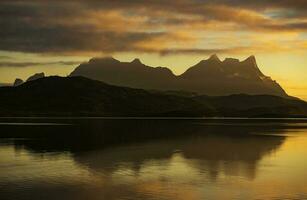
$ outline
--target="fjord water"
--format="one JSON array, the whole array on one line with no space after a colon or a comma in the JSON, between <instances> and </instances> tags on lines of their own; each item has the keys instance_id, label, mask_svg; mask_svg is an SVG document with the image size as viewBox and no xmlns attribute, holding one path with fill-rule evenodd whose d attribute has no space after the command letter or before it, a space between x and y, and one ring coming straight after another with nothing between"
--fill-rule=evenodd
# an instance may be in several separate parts
<instances>
[{"instance_id":1,"label":"fjord water","mask_svg":"<svg viewBox=\"0 0 307 200\"><path fill-rule=\"evenodd\" d=\"M190 200L209 199L307 199L307 120L299 119L199 119L88 119L51 119L43 118L39 119L31 118L26 119L16 118L14 119L0 119L0 199L32 199L81 199L97 200L104 199L134 199L138 200L157 199L169 200L178 199Z\"/></svg>"}]
</instances>

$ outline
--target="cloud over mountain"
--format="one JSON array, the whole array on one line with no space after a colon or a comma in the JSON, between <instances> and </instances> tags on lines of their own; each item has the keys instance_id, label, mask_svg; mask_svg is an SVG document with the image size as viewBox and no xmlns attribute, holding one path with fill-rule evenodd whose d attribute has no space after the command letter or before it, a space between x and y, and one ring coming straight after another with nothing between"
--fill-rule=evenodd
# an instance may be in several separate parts
<instances>
[{"instance_id":1,"label":"cloud over mountain","mask_svg":"<svg viewBox=\"0 0 307 200\"><path fill-rule=\"evenodd\" d=\"M2 0L0 4L0 50L25 52L50 53L102 52L106 53L127 52L153 52L163 54L168 54L181 52L203 54L209 54L213 52L235 52L265 51L284 51L290 49L306 49L306 40L301 36L307 32L307 9L306 2L302 0L255 1L231 0L219 0L215 1L201 0L182 0L176 1L154 0L134 0L130 1L120 0L111 1L105 0L69 0L63 1L39 0ZM277 34L283 37L276 37L272 40L261 40L261 35L267 36L271 34ZM238 38L237 34L241 34L240 41L236 42ZM255 32L260 38L254 37ZM226 32L230 34L220 34Z\"/></svg>"}]
</instances>

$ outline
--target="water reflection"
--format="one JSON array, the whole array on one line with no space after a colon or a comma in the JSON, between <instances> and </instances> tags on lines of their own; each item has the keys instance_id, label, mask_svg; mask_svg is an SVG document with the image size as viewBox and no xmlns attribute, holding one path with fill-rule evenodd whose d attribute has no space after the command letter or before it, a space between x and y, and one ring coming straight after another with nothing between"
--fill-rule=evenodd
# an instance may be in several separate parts
<instances>
[{"instance_id":1,"label":"water reflection","mask_svg":"<svg viewBox=\"0 0 307 200\"><path fill-rule=\"evenodd\" d=\"M104 170L117 170L117 166L122 164L127 165L137 174L147 161L154 160L171 161L174 156L179 157L184 160L191 160L194 168L201 172L206 172L210 176L210 180L215 180L219 173L223 172L227 175L234 175L243 176L250 179L254 178L256 174L257 162L265 155L275 151L284 142L285 136L237 136L233 137L229 136L217 136L209 135L190 138L171 139L167 140L148 142L144 144L136 144L129 146L123 146L100 151L80 153L76 153L72 156L77 162L88 167L93 170L104 173L111 173Z\"/></svg>"},{"instance_id":2,"label":"water reflection","mask_svg":"<svg viewBox=\"0 0 307 200\"><path fill-rule=\"evenodd\" d=\"M36 125L18 126L4 125L0 126L1 132L12 135L16 139L10 140L2 140L0 147L0 199L177 199L265 199L306 198L307 188L302 177L307 175L303 170L307 164L303 161L297 165L297 160L288 161L295 158L294 153L299 157L305 154L307 150L293 151L293 147L288 148L294 134L301 134L300 143L294 142L302 146L307 144L307 127L304 121L287 122L275 120L271 121L251 120L247 121L233 120L140 120L62 119L52 120L48 119L48 123L66 124L65 126L39 125L45 121L36 120ZM273 188L278 186L287 188L281 191Z\"/></svg>"}]
</instances>

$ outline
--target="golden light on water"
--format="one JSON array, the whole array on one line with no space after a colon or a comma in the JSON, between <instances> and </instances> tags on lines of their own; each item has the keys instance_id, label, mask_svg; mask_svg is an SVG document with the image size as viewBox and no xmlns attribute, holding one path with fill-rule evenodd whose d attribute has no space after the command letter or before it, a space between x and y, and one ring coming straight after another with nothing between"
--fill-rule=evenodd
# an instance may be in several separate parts
<instances>
[{"instance_id":1,"label":"golden light on water","mask_svg":"<svg viewBox=\"0 0 307 200\"><path fill-rule=\"evenodd\" d=\"M87 196L93 199L106 198L113 199L131 197L138 199L164 198L169 199L249 199L253 198L268 199L305 198L307 193L306 180L307 174L306 170L307 162L304 158L307 152L306 148L307 142L307 132L305 128L297 129L288 128L281 131L257 136L247 136L232 138L221 136L215 136L193 139L166 141L153 141L145 144L125 145L103 150L97 150L80 153L34 153L23 148L17 148L8 144L0 146L0 176L0 185L4 183L18 185L23 183L46 182L49 186L37 185L33 188L42 191L47 188L57 194L62 194L56 189L59 185L63 188L73 188L74 193L66 193L73 196L81 198ZM23 188L15 188L21 193ZM177 147L182 150L171 150Z\"/></svg>"}]
</instances>

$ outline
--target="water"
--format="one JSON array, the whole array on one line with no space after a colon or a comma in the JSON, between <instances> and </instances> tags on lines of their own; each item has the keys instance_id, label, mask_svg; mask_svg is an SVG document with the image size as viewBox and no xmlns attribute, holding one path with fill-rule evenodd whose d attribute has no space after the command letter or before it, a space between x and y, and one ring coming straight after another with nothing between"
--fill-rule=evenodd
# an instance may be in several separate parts
<instances>
[{"instance_id":1,"label":"water","mask_svg":"<svg viewBox=\"0 0 307 200\"><path fill-rule=\"evenodd\" d=\"M163 200L236 199L307 199L307 120L297 120L259 119L255 120L239 119L186 119L182 120L150 119L101 119L97 118L87 119L47 119L27 119L17 118L7 119L1 118L0 123L0 189L0 200L12 200L27 199L31 200L42 199L105 200L122 199L140 200L155 199Z\"/></svg>"}]
</instances>

